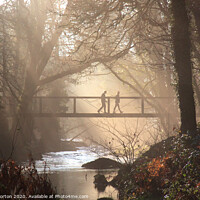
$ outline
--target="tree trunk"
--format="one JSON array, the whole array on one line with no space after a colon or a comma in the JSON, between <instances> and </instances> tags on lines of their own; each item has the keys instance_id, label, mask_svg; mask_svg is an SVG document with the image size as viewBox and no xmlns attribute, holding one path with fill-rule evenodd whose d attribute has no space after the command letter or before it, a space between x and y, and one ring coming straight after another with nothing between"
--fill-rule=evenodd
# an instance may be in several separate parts
<instances>
[{"instance_id":1,"label":"tree trunk","mask_svg":"<svg viewBox=\"0 0 200 200\"><path fill-rule=\"evenodd\" d=\"M198 41L200 44L200 1L198 0L192 0L190 3L190 8L194 16L195 22L196 27L198 32Z\"/></svg>"},{"instance_id":2,"label":"tree trunk","mask_svg":"<svg viewBox=\"0 0 200 200\"><path fill-rule=\"evenodd\" d=\"M185 0L172 0L172 10L173 20L172 29L172 36L174 49L175 67L177 73L178 79L178 88L179 103L181 118L181 131L184 135L185 133L190 134L196 132L196 116L194 99L194 95L192 83L192 73L191 52L191 48L189 28L189 19L186 8Z\"/></svg>"}]
</instances>

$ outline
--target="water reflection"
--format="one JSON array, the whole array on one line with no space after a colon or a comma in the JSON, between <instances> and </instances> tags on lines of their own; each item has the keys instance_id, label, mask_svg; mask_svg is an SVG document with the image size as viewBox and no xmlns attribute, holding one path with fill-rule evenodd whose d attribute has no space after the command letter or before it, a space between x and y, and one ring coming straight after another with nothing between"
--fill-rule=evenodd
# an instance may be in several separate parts
<instances>
[{"instance_id":1,"label":"water reflection","mask_svg":"<svg viewBox=\"0 0 200 200\"><path fill-rule=\"evenodd\" d=\"M109 186L105 188L105 191L101 192L94 188L93 180L94 182L94 175L98 172L94 170L69 170L65 172L59 172L51 174L50 173L50 178L56 187L57 189L58 194L73 195L77 195L88 196L87 200L94 200L98 198L108 196L106 197L111 197L116 200L117 200L117 192L113 187ZM111 171L110 172L106 171L101 171L100 173L104 174L105 176L109 175ZM117 172L112 172L115 173Z\"/></svg>"},{"instance_id":2,"label":"water reflection","mask_svg":"<svg viewBox=\"0 0 200 200\"><path fill-rule=\"evenodd\" d=\"M107 177L111 177L115 175L117 170L90 170L81 168L81 164L92 161L100 157L95 153L91 152L90 147L79 147L77 151L70 151L54 152L48 153L43 155L43 159L36 162L36 166L39 172L43 173L45 162L50 170L50 178L57 189L58 194L62 195L83 195L82 199L92 200L96 200L98 198L108 196L106 197L111 197L115 200L117 200L117 192L112 186L107 186L104 192L101 188L102 193L95 189L94 180L94 176L98 173L104 174ZM103 157L104 152L99 151ZM72 199L74 198L69 198ZM77 198L80 199L82 198Z\"/></svg>"}]
</instances>

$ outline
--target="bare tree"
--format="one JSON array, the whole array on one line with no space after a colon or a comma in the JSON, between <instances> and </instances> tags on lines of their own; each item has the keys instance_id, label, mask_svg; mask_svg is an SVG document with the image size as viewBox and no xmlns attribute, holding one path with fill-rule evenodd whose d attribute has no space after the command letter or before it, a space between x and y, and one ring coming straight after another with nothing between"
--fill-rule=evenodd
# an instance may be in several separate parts
<instances>
[{"instance_id":1,"label":"bare tree","mask_svg":"<svg viewBox=\"0 0 200 200\"><path fill-rule=\"evenodd\" d=\"M82 43L84 43L95 49L94 51L101 54L102 50L111 54L112 55L114 49L120 49L120 47L132 40L133 40L131 48L129 50L129 56L131 53L134 60L138 54L139 55L144 64L162 69L165 71L171 71L166 77L166 82L164 83L161 75L160 80L158 83L168 89L171 81L178 85L178 91L181 119L181 129L185 132L193 132L196 128L196 120L193 93L192 80L190 46L191 37L190 39L188 29L189 22L187 16L187 12L182 12L182 18L178 17L179 10L171 10L171 1L165 1L150 0L142 1L98 1L80 1L72 2L71 7L74 11L72 13L80 24L76 33L82 36ZM171 48L171 44L175 44L180 38L178 39L179 36L185 38L184 42L180 42L180 46L179 50ZM184 26L180 30L174 28L174 32L171 33L171 29L172 25L171 20L172 15L174 18L174 27L179 27L184 18ZM106 41L110 48L103 48L100 46L98 41ZM197 27L198 23L197 13L193 6L193 11ZM184 91L187 87L180 86L188 80L188 92ZM187 62L184 62L187 67L181 67L184 59L187 53ZM172 8L179 8L178 4L175 5L176 1L172 1ZM181 1L182 11L186 8L185 1ZM197 5L197 1L194 1L192 5ZM181 74L185 74L185 78L183 78ZM189 94L188 98L184 95ZM183 44L187 45L181 48ZM175 36L177 31L177 39ZM84 39L88 37L90 40ZM177 57L179 53L179 60ZM111 66L115 65L113 62Z\"/></svg>"},{"instance_id":2,"label":"bare tree","mask_svg":"<svg viewBox=\"0 0 200 200\"><path fill-rule=\"evenodd\" d=\"M96 56L93 49L85 51L86 43L80 42L81 36L77 37L73 30L79 28L73 24L71 20L73 17L71 11L71 1L66 2L62 1L39 0L35 1L15 0L4 4L3 7L7 6L7 14L3 16L5 20L9 21L9 27L6 32L12 33L15 42L13 44L15 51L15 55L12 61L12 68L9 72L9 81L13 75L16 84L11 84L8 81L7 85L15 96L18 102L18 109L16 112L16 119L12 126L15 127L17 122L20 129L23 135L21 145L26 144L28 147L32 137L33 120L31 116L27 117L27 114L31 106L33 97L41 87L57 79L77 73L83 73L84 70L89 67L95 67L97 63L103 62L110 62L125 54L130 47L131 43L124 45L124 47L117 51L113 51L112 55L103 54ZM55 66L51 63L55 63L55 58L60 64ZM59 54L55 53L57 50L56 46L59 46ZM15 65L17 68L17 72L12 70ZM55 54L60 56L55 57Z\"/></svg>"},{"instance_id":3,"label":"bare tree","mask_svg":"<svg viewBox=\"0 0 200 200\"><path fill-rule=\"evenodd\" d=\"M142 141L142 135L144 131L145 133L145 125L143 126L139 125L139 120L136 121L135 126L129 124L125 119L123 123L124 127L120 126L119 128L115 122L111 122L108 120L99 120L101 121L93 122L93 125L98 128L99 128L100 132L99 136L95 135L95 137L91 136L87 137L90 141L98 146L100 146L113 157L119 161L120 162L127 164L132 164L139 155L147 148ZM96 152L95 148L93 151Z\"/></svg>"}]
</instances>

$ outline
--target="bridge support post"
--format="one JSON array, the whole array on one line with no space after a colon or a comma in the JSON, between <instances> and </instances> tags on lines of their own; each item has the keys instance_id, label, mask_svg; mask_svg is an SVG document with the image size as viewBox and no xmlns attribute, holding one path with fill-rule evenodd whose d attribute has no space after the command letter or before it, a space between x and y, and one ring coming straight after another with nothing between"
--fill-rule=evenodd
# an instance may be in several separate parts
<instances>
[{"instance_id":1,"label":"bridge support post","mask_svg":"<svg viewBox=\"0 0 200 200\"><path fill-rule=\"evenodd\" d=\"M144 114L144 98L142 96L141 101L141 113Z\"/></svg>"},{"instance_id":2,"label":"bridge support post","mask_svg":"<svg viewBox=\"0 0 200 200\"><path fill-rule=\"evenodd\" d=\"M42 98L39 98L39 113L42 113Z\"/></svg>"},{"instance_id":3,"label":"bridge support post","mask_svg":"<svg viewBox=\"0 0 200 200\"><path fill-rule=\"evenodd\" d=\"M73 100L73 113L76 113L76 97L74 97Z\"/></svg>"},{"instance_id":4,"label":"bridge support post","mask_svg":"<svg viewBox=\"0 0 200 200\"><path fill-rule=\"evenodd\" d=\"M108 113L110 113L110 97L108 97Z\"/></svg>"}]
</instances>

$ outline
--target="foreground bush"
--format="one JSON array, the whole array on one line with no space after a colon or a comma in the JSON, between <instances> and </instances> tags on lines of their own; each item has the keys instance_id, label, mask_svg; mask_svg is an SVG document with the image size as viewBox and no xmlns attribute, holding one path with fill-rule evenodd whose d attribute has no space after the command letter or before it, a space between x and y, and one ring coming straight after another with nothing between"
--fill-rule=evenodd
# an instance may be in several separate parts
<instances>
[{"instance_id":1,"label":"foreground bush","mask_svg":"<svg viewBox=\"0 0 200 200\"><path fill-rule=\"evenodd\" d=\"M193 139L187 136L183 136L177 140L175 144L175 146L172 157L171 158L168 162L166 166L170 169L171 172L169 178L166 177L167 182L166 187L167 188L162 191L165 193L164 199L171 200L178 199L189 200L187 199L195 200L199 200L200 198L200 148L199 144L200 140L199 136Z\"/></svg>"},{"instance_id":2,"label":"foreground bush","mask_svg":"<svg viewBox=\"0 0 200 200\"><path fill-rule=\"evenodd\" d=\"M17 194L20 199L26 199L32 195L48 195L55 194L55 190L54 190L50 181L46 173L46 168L44 168L44 173L42 174L38 174L37 170L36 170L34 162L30 162L28 166L24 167L17 164L14 161L10 160L6 162L1 162L0 181L0 195L6 195L4 194L11 195L17 197Z\"/></svg>"},{"instance_id":3,"label":"foreground bush","mask_svg":"<svg viewBox=\"0 0 200 200\"><path fill-rule=\"evenodd\" d=\"M151 199L158 200L156 199L177 200L190 200L199 200L200 198L200 136L193 137L189 137L185 135L186 136L179 136L175 137L172 146L172 151L168 151L162 156L157 157L150 160L147 158L141 158L139 162L135 163L133 166L129 166L129 169L122 172L120 179L117 184L121 195L121 199L131 200L136 199L140 200L145 199Z\"/></svg>"}]
</instances>

